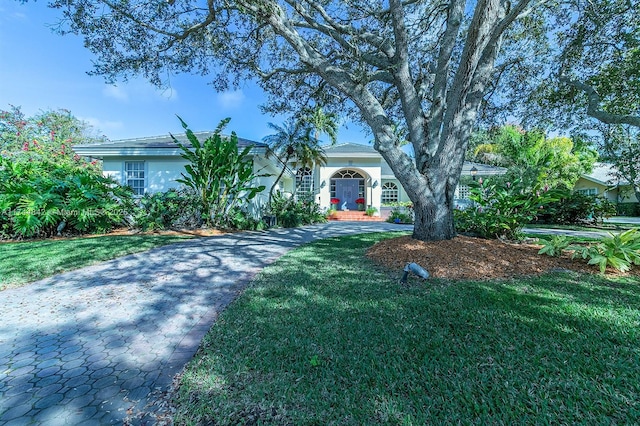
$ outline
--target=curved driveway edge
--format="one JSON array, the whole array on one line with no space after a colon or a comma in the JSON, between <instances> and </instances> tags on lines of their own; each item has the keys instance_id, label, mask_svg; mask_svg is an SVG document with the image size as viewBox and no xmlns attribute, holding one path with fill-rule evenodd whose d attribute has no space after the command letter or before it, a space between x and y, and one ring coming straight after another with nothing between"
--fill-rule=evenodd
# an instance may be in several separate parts
<instances>
[{"instance_id":1,"label":"curved driveway edge","mask_svg":"<svg viewBox=\"0 0 640 426\"><path fill-rule=\"evenodd\" d=\"M294 247L322 238L373 232L411 230L413 227L377 222L336 222L293 229L276 229L265 232L247 232L190 240L123 257L42 280L23 287L0 292L0 425L88 425L119 424L145 409L155 393L167 390L173 378L195 354L201 340L219 314L260 270ZM152 424L152 419L144 418L133 421L139 424Z\"/></svg>"}]
</instances>

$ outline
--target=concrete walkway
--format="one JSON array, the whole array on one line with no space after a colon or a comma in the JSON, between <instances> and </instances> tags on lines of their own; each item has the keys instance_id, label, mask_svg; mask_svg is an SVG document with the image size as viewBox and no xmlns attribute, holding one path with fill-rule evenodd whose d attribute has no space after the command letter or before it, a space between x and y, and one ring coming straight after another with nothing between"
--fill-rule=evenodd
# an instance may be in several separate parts
<instances>
[{"instance_id":1,"label":"concrete walkway","mask_svg":"<svg viewBox=\"0 0 640 426\"><path fill-rule=\"evenodd\" d=\"M97 425L130 423L135 424L153 424L153 416L141 417L135 415L149 410L147 406L157 393L167 390L173 378L194 355L202 338L220 313L261 269L294 247L321 238L369 232L411 230L412 226L359 222L342 222L287 230L279 229L263 232L233 234L187 241L128 256L45 279L24 287L0 292L0 425Z\"/></svg>"}]
</instances>

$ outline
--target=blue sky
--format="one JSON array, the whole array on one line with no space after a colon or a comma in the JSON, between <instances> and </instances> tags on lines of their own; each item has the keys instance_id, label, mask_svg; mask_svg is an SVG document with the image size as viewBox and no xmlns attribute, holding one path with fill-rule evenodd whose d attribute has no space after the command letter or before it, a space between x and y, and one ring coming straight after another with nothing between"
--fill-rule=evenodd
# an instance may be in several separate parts
<instances>
[{"instance_id":1,"label":"blue sky","mask_svg":"<svg viewBox=\"0 0 640 426\"><path fill-rule=\"evenodd\" d=\"M60 19L60 12L47 7L44 1L21 3L15 0L0 0L0 109L7 109L11 105L20 106L28 116L43 111L62 108L70 110L73 115L89 123L112 140L158 135L183 131L175 114L180 115L195 130L213 130L222 118L233 118L226 131L234 130L243 138L258 140L273 132L266 126L269 122L281 124L283 118L260 114L259 106L265 98L260 88L249 82L239 91L216 93L203 77L192 75L176 75L171 78L171 89L163 92L141 79L119 84L115 86L105 84L102 77L85 74L92 69L92 54L83 47L81 37L71 35L61 36L53 33L50 27ZM350 124L340 130L339 142L369 143L370 138L356 125Z\"/></svg>"}]
</instances>

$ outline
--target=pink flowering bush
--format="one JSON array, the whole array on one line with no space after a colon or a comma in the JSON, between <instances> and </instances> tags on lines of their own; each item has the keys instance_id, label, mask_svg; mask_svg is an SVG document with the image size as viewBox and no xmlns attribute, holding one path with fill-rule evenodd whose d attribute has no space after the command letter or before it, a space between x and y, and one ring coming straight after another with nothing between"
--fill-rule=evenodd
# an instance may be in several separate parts
<instances>
[{"instance_id":1,"label":"pink flowering bush","mask_svg":"<svg viewBox=\"0 0 640 426\"><path fill-rule=\"evenodd\" d=\"M34 118L25 118L17 107L9 111L0 111L0 132L2 147L0 154L0 239L15 239L99 232L104 232L125 223L125 218L131 210L131 191L118 185L111 179L103 177L98 162L90 163L76 155L69 147L74 144L86 142L79 127L81 123L67 112L63 111L44 113Z\"/></svg>"}]
</instances>

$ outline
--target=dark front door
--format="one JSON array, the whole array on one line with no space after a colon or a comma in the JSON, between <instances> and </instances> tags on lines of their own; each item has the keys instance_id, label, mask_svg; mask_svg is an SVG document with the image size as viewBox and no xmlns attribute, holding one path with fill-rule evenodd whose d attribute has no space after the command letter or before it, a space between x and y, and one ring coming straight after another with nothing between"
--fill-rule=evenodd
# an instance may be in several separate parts
<instances>
[{"instance_id":1,"label":"dark front door","mask_svg":"<svg viewBox=\"0 0 640 426\"><path fill-rule=\"evenodd\" d=\"M338 210L343 210L343 206L345 206L346 201L346 208L350 210L357 210L357 205L355 201L359 196L359 183L360 179L336 179L336 197L340 199L340 202L338 206Z\"/></svg>"}]
</instances>

